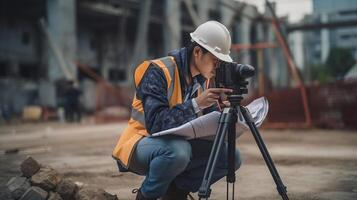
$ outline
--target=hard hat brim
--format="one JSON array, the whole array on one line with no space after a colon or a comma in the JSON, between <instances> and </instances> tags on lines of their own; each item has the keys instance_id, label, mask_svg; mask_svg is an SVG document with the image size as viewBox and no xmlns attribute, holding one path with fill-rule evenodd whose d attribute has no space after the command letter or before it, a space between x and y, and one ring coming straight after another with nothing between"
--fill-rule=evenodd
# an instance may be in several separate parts
<instances>
[{"instance_id":1,"label":"hard hat brim","mask_svg":"<svg viewBox=\"0 0 357 200\"><path fill-rule=\"evenodd\" d=\"M231 62L234 60L229 56L231 55L227 55L219 53L213 52L214 53L211 52L214 56L218 58L219 60L227 62Z\"/></svg>"},{"instance_id":2,"label":"hard hat brim","mask_svg":"<svg viewBox=\"0 0 357 200\"><path fill-rule=\"evenodd\" d=\"M200 45L211 53L217 58L222 61L228 62L232 62L233 61L231 57L229 56L231 55L228 55L216 52L217 51L213 51L215 50L207 45L203 44L201 44L198 42L197 41L198 45L199 43Z\"/></svg>"}]
</instances>

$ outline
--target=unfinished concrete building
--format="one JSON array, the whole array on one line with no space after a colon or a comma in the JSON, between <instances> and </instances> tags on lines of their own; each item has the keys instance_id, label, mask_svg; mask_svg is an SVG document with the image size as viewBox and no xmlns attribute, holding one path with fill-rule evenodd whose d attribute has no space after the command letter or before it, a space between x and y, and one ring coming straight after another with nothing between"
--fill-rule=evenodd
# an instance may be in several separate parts
<instances>
[{"instance_id":1,"label":"unfinished concrete building","mask_svg":"<svg viewBox=\"0 0 357 200\"><path fill-rule=\"evenodd\" d=\"M202 1L194 0L144 0L34 0L30 1L14 0L10 1L0 0L0 100L1 110L12 113L21 113L24 107L28 105L38 105L42 107L56 108L62 104L60 85L63 81L71 78L77 80L83 92L83 105L86 110L94 112L97 108L96 100L97 80L88 71L94 72L113 85L123 88L130 88L133 69L141 60L164 56L171 50L184 46L190 42L189 33L193 31L197 25L209 19L218 20L227 26L232 34L232 43L247 44L252 44L260 42L274 42L275 38L269 21L264 18L271 15L258 13L256 7L231 0L206 0ZM264 72L273 80L273 86L283 85L288 82L287 76L280 76L287 72L285 63L281 54L278 49L264 49ZM257 56L254 50L242 49L238 52L232 50L232 56L237 62L257 65ZM77 67L86 67L87 71ZM278 59L267 59L273 56Z\"/></svg>"}]
</instances>

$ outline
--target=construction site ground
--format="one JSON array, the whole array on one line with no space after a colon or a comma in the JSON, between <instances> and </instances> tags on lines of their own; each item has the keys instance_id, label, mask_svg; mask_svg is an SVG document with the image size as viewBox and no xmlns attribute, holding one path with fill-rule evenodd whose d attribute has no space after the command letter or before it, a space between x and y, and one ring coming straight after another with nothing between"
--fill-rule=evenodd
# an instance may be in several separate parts
<instances>
[{"instance_id":1,"label":"construction site ground","mask_svg":"<svg viewBox=\"0 0 357 200\"><path fill-rule=\"evenodd\" d=\"M20 174L19 166L26 156L30 155L43 164L51 166L66 176L75 181L102 188L111 193L117 194L119 199L135 199L135 195L131 193L131 189L140 187L143 177L130 173L119 173L115 163L111 156L111 152L121 131L125 128L125 123L120 123L101 125L85 124L35 123L1 126L0 133L0 189L3 190L7 181L12 177ZM261 129L261 134L273 159L283 181L287 188L290 199L353 200L357 199L357 133L353 131L327 130L317 129L287 130L273 130ZM246 132L237 140L237 146L241 151L243 158L243 163L237 174L237 181L235 185L236 199L247 200L280 199L275 185L256 144L250 132ZM211 199L225 199L226 191L225 177L217 183L212 186ZM196 193L194 198L198 199Z\"/></svg>"}]
</instances>

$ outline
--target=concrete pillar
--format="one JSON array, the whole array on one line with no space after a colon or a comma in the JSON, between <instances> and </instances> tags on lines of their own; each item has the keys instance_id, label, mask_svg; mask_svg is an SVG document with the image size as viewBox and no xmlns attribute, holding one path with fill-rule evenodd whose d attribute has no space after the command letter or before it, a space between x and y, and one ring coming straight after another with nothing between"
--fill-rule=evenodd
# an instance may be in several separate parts
<instances>
[{"instance_id":1,"label":"concrete pillar","mask_svg":"<svg viewBox=\"0 0 357 200\"><path fill-rule=\"evenodd\" d=\"M273 87L277 85L277 78L276 80L277 74L277 63L275 57L276 59L276 48L271 48L266 50L267 52L267 56L268 58L266 62L268 63L268 69L269 71L268 76L272 82ZM272 24L271 22L267 22L267 31L266 29L267 35L266 34L267 42L269 43L277 43L275 39L275 37ZM266 5L265 10L265 17L272 17L272 15L269 11L269 10ZM273 3L272 5L274 6L275 4Z\"/></svg>"},{"instance_id":2,"label":"concrete pillar","mask_svg":"<svg viewBox=\"0 0 357 200\"><path fill-rule=\"evenodd\" d=\"M321 29L321 63L324 63L326 60L328 56L330 48L329 31L329 29L323 28L325 29ZM321 23L328 23L328 15L326 13L322 13L324 14L321 14Z\"/></svg>"},{"instance_id":3,"label":"concrete pillar","mask_svg":"<svg viewBox=\"0 0 357 200\"><path fill-rule=\"evenodd\" d=\"M181 16L180 1L165 0L165 8L164 17L166 21L165 22L163 30L164 31L163 36L164 34L164 54L166 54L170 51L179 48L181 44L181 24L180 20Z\"/></svg>"},{"instance_id":4,"label":"concrete pillar","mask_svg":"<svg viewBox=\"0 0 357 200\"><path fill-rule=\"evenodd\" d=\"M206 2L202 3L202 1L200 1L196 0L196 4L198 8L197 11L198 11L198 15L200 18L201 23L203 23L207 21L208 21L209 17L209 6L213 3L212 0L203 0Z\"/></svg>"},{"instance_id":5,"label":"concrete pillar","mask_svg":"<svg viewBox=\"0 0 357 200\"><path fill-rule=\"evenodd\" d=\"M128 70L128 83L132 83L132 81L134 70L141 60L142 61L144 60L142 59L147 59L148 44L147 39L149 27L152 1L150 0L143 0L141 1L140 2L140 6L139 21L137 25L137 30L134 48L133 55L131 61L132 62L128 65L132 67Z\"/></svg>"},{"instance_id":6,"label":"concrete pillar","mask_svg":"<svg viewBox=\"0 0 357 200\"><path fill-rule=\"evenodd\" d=\"M256 33L257 31L256 38L257 36L256 40L258 43L263 42L265 42L264 33L263 26L262 22L257 22L255 26L256 26Z\"/></svg>"},{"instance_id":7,"label":"concrete pillar","mask_svg":"<svg viewBox=\"0 0 357 200\"><path fill-rule=\"evenodd\" d=\"M233 18L235 14L236 11L235 11L231 8L226 5L228 5L232 4L232 8L233 7L235 6L233 5L238 3L228 0L216 0L218 3L219 7L220 19L221 23L225 25L229 31L231 35L232 44L236 43L240 43L241 39L240 37L241 35L239 22L233 22ZM234 62L240 62L240 58L237 51L231 50L231 52L230 54ZM234 36L233 34L234 30L237 34Z\"/></svg>"},{"instance_id":8,"label":"concrete pillar","mask_svg":"<svg viewBox=\"0 0 357 200\"><path fill-rule=\"evenodd\" d=\"M243 17L242 16L240 25L241 29L241 41L240 39L241 44L248 45L250 45L251 44L250 39L251 21L250 19ZM241 63L251 63L251 57L249 51L249 50L244 49L240 51L240 57L241 57L239 61Z\"/></svg>"},{"instance_id":9,"label":"concrete pillar","mask_svg":"<svg viewBox=\"0 0 357 200\"><path fill-rule=\"evenodd\" d=\"M241 42L241 33L240 20L238 20L232 23L233 24L231 28L232 28L231 34L232 44L240 44ZM240 62L240 51L232 50L231 49L231 54L230 54L232 58L235 62Z\"/></svg>"},{"instance_id":10,"label":"concrete pillar","mask_svg":"<svg viewBox=\"0 0 357 200\"><path fill-rule=\"evenodd\" d=\"M256 81L256 85L258 85L259 94L262 96L264 95L266 90L265 89L266 87L265 82L266 84L265 76L266 72L266 68L264 65L264 57L265 49L258 49L256 50L257 58L256 64L255 68L256 68L258 72ZM256 29L256 42L259 43L264 42L264 34L263 25L261 22L257 22L255 25Z\"/></svg>"},{"instance_id":11,"label":"concrete pillar","mask_svg":"<svg viewBox=\"0 0 357 200\"><path fill-rule=\"evenodd\" d=\"M280 47L276 38L275 32L274 32L272 23L268 22L267 39L269 43L276 43L278 46L278 48L273 48L268 50L269 64L269 75L270 79L272 82L273 87L278 87L285 86L287 85L288 75L286 60L284 59L282 50ZM272 15L267 7L265 9L266 11L265 16L270 17L272 17ZM272 3L273 9L275 9L275 3Z\"/></svg>"},{"instance_id":12,"label":"concrete pillar","mask_svg":"<svg viewBox=\"0 0 357 200\"><path fill-rule=\"evenodd\" d=\"M304 58L303 41L304 33L301 31L297 31L290 33L288 36L290 48L293 55L294 60L299 70L304 70Z\"/></svg>"},{"instance_id":13,"label":"concrete pillar","mask_svg":"<svg viewBox=\"0 0 357 200\"><path fill-rule=\"evenodd\" d=\"M77 73L77 68L73 65L69 64L76 60L76 10L76 0L47 0L47 9L48 23L49 33L51 34L53 41L60 50L64 58L71 73L76 77ZM50 81L54 81L64 77L57 60L51 52L49 55L49 77Z\"/></svg>"},{"instance_id":14,"label":"concrete pillar","mask_svg":"<svg viewBox=\"0 0 357 200\"><path fill-rule=\"evenodd\" d=\"M76 38L76 0L47 0L47 11L48 31L51 36L52 40L55 44L64 58L67 68L73 76L73 77L77 77L77 69L73 62L77 59ZM47 87L51 90L55 89L54 85L56 81L60 79L65 77L60 67L58 60L54 54L49 48L48 51L50 52L48 55L48 74L49 84L54 86ZM57 106L56 98L52 96L56 93L53 91L48 92L51 102L45 102L51 106Z\"/></svg>"},{"instance_id":15,"label":"concrete pillar","mask_svg":"<svg viewBox=\"0 0 357 200\"><path fill-rule=\"evenodd\" d=\"M220 20L222 24L226 25L230 32L232 33L231 27L229 27L230 24L235 13L236 12L232 9L236 3L237 2L235 2L228 0L219 0L219 10L221 18ZM230 8L229 6L230 4Z\"/></svg>"}]
</instances>

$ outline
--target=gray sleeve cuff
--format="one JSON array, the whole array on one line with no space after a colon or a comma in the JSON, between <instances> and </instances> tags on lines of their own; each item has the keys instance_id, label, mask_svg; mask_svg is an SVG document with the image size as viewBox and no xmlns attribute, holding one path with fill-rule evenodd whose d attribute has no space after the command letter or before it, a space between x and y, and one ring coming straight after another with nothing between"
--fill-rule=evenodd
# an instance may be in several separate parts
<instances>
[{"instance_id":1,"label":"gray sleeve cuff","mask_svg":"<svg viewBox=\"0 0 357 200\"><path fill-rule=\"evenodd\" d=\"M200 112L200 109L195 99L195 98L192 99L192 103L194 110L194 111L196 114Z\"/></svg>"}]
</instances>

